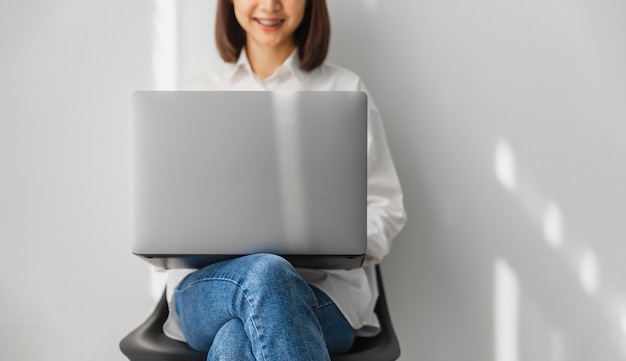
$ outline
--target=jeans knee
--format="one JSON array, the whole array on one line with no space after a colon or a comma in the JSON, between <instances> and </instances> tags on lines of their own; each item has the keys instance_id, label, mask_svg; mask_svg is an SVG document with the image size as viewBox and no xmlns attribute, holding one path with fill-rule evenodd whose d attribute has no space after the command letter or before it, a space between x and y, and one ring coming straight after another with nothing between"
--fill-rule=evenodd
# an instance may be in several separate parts
<instances>
[{"instance_id":1,"label":"jeans knee","mask_svg":"<svg viewBox=\"0 0 626 361\"><path fill-rule=\"evenodd\" d=\"M297 272L293 266L285 258L272 254L254 254L256 255L246 256L250 258L247 263L247 279L254 283L258 288L268 292L275 292L279 290L290 289L296 291L303 292L306 294L310 293L314 299L314 296L308 285Z\"/></svg>"},{"instance_id":2,"label":"jeans knee","mask_svg":"<svg viewBox=\"0 0 626 361\"><path fill-rule=\"evenodd\" d=\"M247 271L258 279L262 279L267 277L269 281L280 279L284 277L290 277L298 275L293 266L284 258L273 254L264 254L258 254L247 256L248 260L248 265L249 267Z\"/></svg>"}]
</instances>

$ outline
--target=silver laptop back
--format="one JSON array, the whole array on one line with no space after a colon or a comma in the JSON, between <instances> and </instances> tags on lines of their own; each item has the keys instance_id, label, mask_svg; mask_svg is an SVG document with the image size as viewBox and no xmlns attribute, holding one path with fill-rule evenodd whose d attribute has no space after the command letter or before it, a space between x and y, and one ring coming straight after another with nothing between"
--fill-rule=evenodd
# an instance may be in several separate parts
<instances>
[{"instance_id":1,"label":"silver laptop back","mask_svg":"<svg viewBox=\"0 0 626 361\"><path fill-rule=\"evenodd\" d=\"M167 268L197 267L226 258L260 252L274 253L284 256L297 266L324 268L352 268L361 266L366 246L367 136L367 98L363 92L318 92L138 91L133 94L132 136L133 252L151 262Z\"/></svg>"}]
</instances>

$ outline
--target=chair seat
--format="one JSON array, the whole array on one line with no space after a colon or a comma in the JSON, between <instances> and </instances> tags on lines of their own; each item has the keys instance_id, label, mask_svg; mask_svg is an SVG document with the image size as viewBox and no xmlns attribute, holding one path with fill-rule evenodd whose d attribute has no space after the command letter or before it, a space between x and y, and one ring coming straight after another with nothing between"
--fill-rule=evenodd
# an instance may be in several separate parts
<instances>
[{"instance_id":1,"label":"chair seat","mask_svg":"<svg viewBox=\"0 0 626 361\"><path fill-rule=\"evenodd\" d=\"M120 348L130 361L205 361L207 354L193 350L185 343L171 339L164 334L162 330L163 325L168 316L168 310L165 292L152 314L137 328L120 341ZM357 337L349 354L332 356L332 361L388 361L397 360L400 354L399 344L392 326L387 306L380 269L377 265L376 269L379 289L379 297L375 310L381 324L381 332L375 337Z\"/></svg>"}]
</instances>

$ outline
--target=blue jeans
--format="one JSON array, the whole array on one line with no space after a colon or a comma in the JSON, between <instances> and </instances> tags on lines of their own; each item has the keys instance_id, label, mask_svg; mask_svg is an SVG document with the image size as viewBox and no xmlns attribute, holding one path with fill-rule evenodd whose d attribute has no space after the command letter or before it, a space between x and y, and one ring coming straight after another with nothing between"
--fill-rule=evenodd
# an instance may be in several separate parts
<instances>
[{"instance_id":1,"label":"blue jeans","mask_svg":"<svg viewBox=\"0 0 626 361\"><path fill-rule=\"evenodd\" d=\"M187 276L180 284L175 292L175 304L185 338L191 347L200 351L208 351L207 360L307 360L314 361L329 360L329 354L346 353L352 345L356 334L333 302L321 291L308 285L298 274L289 262L278 256L266 254L256 254L212 264Z\"/></svg>"}]
</instances>

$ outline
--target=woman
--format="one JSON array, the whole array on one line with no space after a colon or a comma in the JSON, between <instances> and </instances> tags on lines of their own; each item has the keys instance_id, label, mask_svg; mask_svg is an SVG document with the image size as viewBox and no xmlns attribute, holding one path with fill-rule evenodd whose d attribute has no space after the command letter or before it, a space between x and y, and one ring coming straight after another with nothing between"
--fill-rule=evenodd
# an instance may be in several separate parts
<instances>
[{"instance_id":1,"label":"woman","mask_svg":"<svg viewBox=\"0 0 626 361\"><path fill-rule=\"evenodd\" d=\"M214 264L199 270L168 270L168 296L170 316L163 329L169 337L187 342L194 349L208 351L208 360L329 360L329 354L345 353L349 350L357 334L365 336L375 334L380 326L373 310L378 296L374 266L389 252L392 239L401 229L405 221L401 189L389 152L378 110L370 99L368 112L368 198L367 253L364 267L353 270L326 270L294 269L286 260L274 255L256 254ZM226 63L220 71L201 75L192 79L185 88L192 90L366 90L358 76L348 70L324 63L329 41L329 18L324 0L219 0L216 27L216 39L219 52Z\"/></svg>"}]
</instances>

